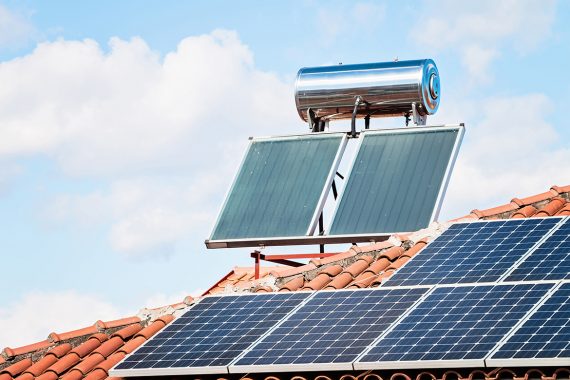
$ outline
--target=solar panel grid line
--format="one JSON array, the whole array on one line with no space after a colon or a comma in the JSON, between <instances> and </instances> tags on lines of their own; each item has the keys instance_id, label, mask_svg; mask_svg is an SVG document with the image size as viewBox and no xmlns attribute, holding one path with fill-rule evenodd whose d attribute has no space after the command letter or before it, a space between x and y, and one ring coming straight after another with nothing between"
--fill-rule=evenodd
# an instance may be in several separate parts
<instances>
[{"instance_id":1,"label":"solar panel grid line","mask_svg":"<svg viewBox=\"0 0 570 380\"><path fill-rule=\"evenodd\" d=\"M127 377L208 374L217 374L228 373L228 365L236 356L251 345L269 328L282 319L299 303L312 295L308 292L296 292L292 293L271 293L263 294L255 293L219 295L209 296L203 298L116 365L110 373L114 376Z\"/></svg>"},{"instance_id":2,"label":"solar panel grid line","mask_svg":"<svg viewBox=\"0 0 570 380\"><path fill-rule=\"evenodd\" d=\"M564 226L566 220L570 220L570 217L548 217L554 219L561 219L548 233L544 234L543 238L536 243L527 253L517 260L512 266L498 281L518 281L515 279L510 279L513 272L517 271L524 262L552 236Z\"/></svg>"},{"instance_id":3,"label":"solar panel grid line","mask_svg":"<svg viewBox=\"0 0 570 380\"><path fill-rule=\"evenodd\" d=\"M484 359L503 337L508 334L516 323L527 316L529 310L535 306L555 284L552 280L534 283L502 283L443 285L438 285L426 296L424 300L413 308L408 315L396 324L354 363L354 370L435 368L485 367Z\"/></svg>"},{"instance_id":4,"label":"solar panel grid line","mask_svg":"<svg viewBox=\"0 0 570 380\"><path fill-rule=\"evenodd\" d=\"M320 291L295 312L288 315L281 325L259 340L229 366L229 373L249 373L330 370L353 370L352 364L360 352L392 323L403 308L408 311L430 288L429 287L401 287L390 289L346 289L331 291Z\"/></svg>"},{"instance_id":5,"label":"solar panel grid line","mask_svg":"<svg viewBox=\"0 0 570 380\"><path fill-rule=\"evenodd\" d=\"M399 268L382 286L392 286L420 284L425 285L438 285L446 283L498 282L503 278L506 271L516 262L530 250L538 246L540 241L544 241L544 235L560 223L561 217L515 219L501 220L483 220L455 222L448 227L439 235L431 241L416 255Z\"/></svg>"},{"instance_id":6,"label":"solar panel grid line","mask_svg":"<svg viewBox=\"0 0 570 380\"><path fill-rule=\"evenodd\" d=\"M570 365L570 307L570 280L561 280L541 301L511 332L488 356L485 360L486 366L547 366ZM559 293L563 293L559 297L562 301L557 303L555 298ZM538 325L535 320L543 323ZM513 339L519 335L519 339ZM515 359L515 355L521 356ZM560 309L563 309L560 316ZM518 355L519 351L523 355Z\"/></svg>"},{"instance_id":7,"label":"solar panel grid line","mask_svg":"<svg viewBox=\"0 0 570 380\"><path fill-rule=\"evenodd\" d=\"M557 229L550 234L545 240L522 260L518 264L507 276L505 280L524 280L529 281L540 279L562 280L566 279L570 279L570 217L565 217L559 224Z\"/></svg>"},{"instance_id":8,"label":"solar panel grid line","mask_svg":"<svg viewBox=\"0 0 570 380\"><path fill-rule=\"evenodd\" d=\"M312 221L306 234L308 236L313 235L317 225L319 217L322 212L324 208L327 197L331 190L333 181L334 181L337 172L340 165L341 159L344 154L348 141L347 135L344 135L342 139L340 147L335 157L332 169L329 174L327 178L325 186L319 198L317 208L313 214Z\"/></svg>"}]
</instances>

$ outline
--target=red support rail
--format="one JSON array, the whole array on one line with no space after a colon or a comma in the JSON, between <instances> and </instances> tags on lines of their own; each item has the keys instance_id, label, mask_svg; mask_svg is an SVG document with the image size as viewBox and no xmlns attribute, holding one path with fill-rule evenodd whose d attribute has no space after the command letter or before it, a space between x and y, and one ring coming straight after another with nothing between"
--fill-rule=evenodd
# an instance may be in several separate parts
<instances>
[{"instance_id":1,"label":"red support rail","mask_svg":"<svg viewBox=\"0 0 570 380\"><path fill-rule=\"evenodd\" d=\"M296 267L304 265L303 263L296 261L290 259L304 259L321 258L333 256L338 254L341 252L323 253L311 253L289 254L279 254L269 255L263 254L259 251L255 251L251 253L251 257L255 259L255 279L260 279L260 264L261 260L289 266Z\"/></svg>"}]
</instances>

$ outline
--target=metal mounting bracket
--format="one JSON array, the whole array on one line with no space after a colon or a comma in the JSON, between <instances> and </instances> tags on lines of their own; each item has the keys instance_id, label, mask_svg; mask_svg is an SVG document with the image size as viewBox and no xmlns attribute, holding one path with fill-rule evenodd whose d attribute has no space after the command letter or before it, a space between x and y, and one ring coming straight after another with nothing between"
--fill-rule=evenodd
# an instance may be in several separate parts
<instances>
[{"instance_id":1,"label":"metal mounting bracket","mask_svg":"<svg viewBox=\"0 0 570 380\"><path fill-rule=\"evenodd\" d=\"M413 123L418 126L425 126L427 122L427 115L423 115L423 116L418 112L416 103L414 101L412 104L412 113Z\"/></svg>"}]
</instances>

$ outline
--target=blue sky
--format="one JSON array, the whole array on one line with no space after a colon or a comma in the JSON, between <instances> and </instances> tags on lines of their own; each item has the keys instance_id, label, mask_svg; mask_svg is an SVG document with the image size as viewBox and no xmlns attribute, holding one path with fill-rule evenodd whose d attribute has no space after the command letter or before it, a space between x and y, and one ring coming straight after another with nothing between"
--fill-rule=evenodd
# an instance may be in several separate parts
<instances>
[{"instance_id":1,"label":"blue sky","mask_svg":"<svg viewBox=\"0 0 570 380\"><path fill-rule=\"evenodd\" d=\"M0 296L0 326L15 326L9 331L0 331L0 346L25 344L45 337L50 332L76 328L103 319L132 315L145 306L161 306L208 287L235 265L251 265L247 250L207 251L203 245L250 136L297 133L307 130L294 109L292 89L296 71L303 66L431 57L437 62L442 80L442 102L438 113L428 123L466 123L467 132L440 218L463 216L471 210L505 203L513 197L545 192L551 185L570 185L570 150L566 111L570 98L570 76L566 64L570 59L570 28L564 16L570 14L570 2L513 0L467 2L445 1L376 2L332 1L259 2L208 1L198 2L140 2L0 1L0 230L4 291ZM402 120L373 120L373 127L401 125Z\"/></svg>"}]
</instances>

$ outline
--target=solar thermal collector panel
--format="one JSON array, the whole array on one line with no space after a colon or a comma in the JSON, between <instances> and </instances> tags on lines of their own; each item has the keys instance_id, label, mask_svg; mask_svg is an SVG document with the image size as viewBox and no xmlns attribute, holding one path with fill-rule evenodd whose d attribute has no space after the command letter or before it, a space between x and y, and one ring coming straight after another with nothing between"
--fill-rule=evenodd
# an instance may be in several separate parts
<instances>
[{"instance_id":1,"label":"solar thermal collector panel","mask_svg":"<svg viewBox=\"0 0 570 380\"><path fill-rule=\"evenodd\" d=\"M464 126L442 126L413 128L363 131L360 137L360 144L344 188L337 206L329 234L333 236L378 233L387 234L414 231L428 226L437 216L464 132Z\"/></svg>"},{"instance_id":2,"label":"solar thermal collector panel","mask_svg":"<svg viewBox=\"0 0 570 380\"><path fill-rule=\"evenodd\" d=\"M266 239L307 236L313 233L336 172L347 138L345 133L316 133L308 135L264 138L255 138L251 140L242 164L227 196L210 237L205 244L210 247L223 247L232 242L247 241L251 247L261 244Z\"/></svg>"}]
</instances>

